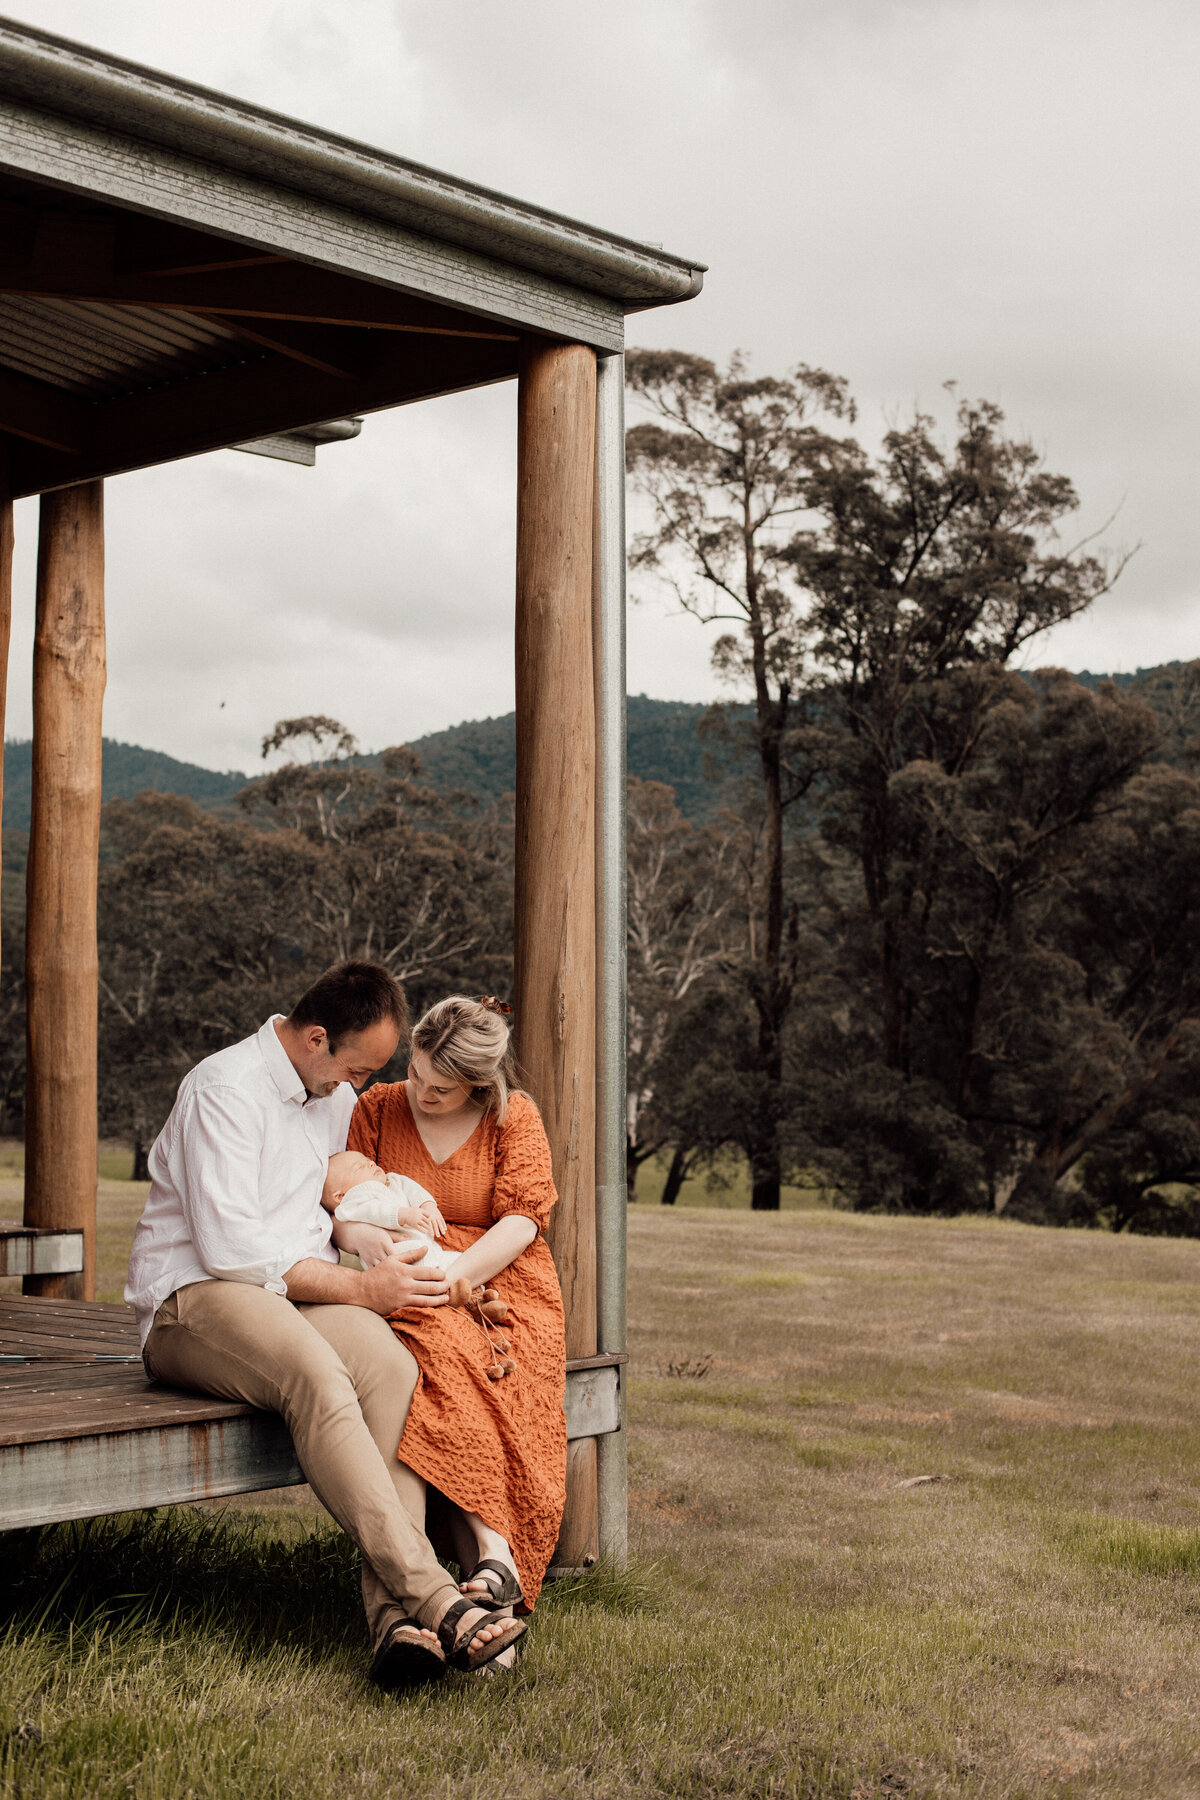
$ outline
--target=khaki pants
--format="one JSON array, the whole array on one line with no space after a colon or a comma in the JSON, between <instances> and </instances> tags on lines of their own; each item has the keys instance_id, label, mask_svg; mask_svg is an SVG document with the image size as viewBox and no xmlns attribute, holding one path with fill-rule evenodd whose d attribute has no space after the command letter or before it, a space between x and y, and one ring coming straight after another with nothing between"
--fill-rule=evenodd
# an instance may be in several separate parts
<instances>
[{"instance_id":1,"label":"khaki pants","mask_svg":"<svg viewBox=\"0 0 1200 1800\"><path fill-rule=\"evenodd\" d=\"M281 1414L291 1431L300 1465L316 1496L363 1552L363 1599L373 1646L377 1647L395 1621L408 1616L431 1628L459 1593L424 1536L424 1485L398 1460L397 1450L418 1374L415 1360L382 1317L362 1307L295 1303L265 1289L214 1278L177 1289L158 1309L143 1352L148 1374L161 1382L247 1402Z\"/></svg>"}]
</instances>

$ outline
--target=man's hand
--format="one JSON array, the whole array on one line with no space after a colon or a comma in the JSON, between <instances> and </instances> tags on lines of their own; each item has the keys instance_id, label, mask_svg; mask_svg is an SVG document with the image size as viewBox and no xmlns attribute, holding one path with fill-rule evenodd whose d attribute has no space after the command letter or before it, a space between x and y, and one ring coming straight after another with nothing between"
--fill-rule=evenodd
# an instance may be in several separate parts
<instances>
[{"instance_id":1,"label":"man's hand","mask_svg":"<svg viewBox=\"0 0 1200 1800\"><path fill-rule=\"evenodd\" d=\"M303 1303L360 1305L385 1315L406 1307L447 1305L449 1284L445 1277L431 1269L426 1273L419 1268L426 1247L417 1245L395 1248L373 1267L364 1271L313 1258L305 1259L286 1272L283 1278L289 1299Z\"/></svg>"},{"instance_id":2,"label":"man's hand","mask_svg":"<svg viewBox=\"0 0 1200 1800\"><path fill-rule=\"evenodd\" d=\"M361 1276L364 1301L371 1309L385 1315L406 1307L419 1306L441 1306L447 1304L449 1284L445 1276L433 1269L424 1274L419 1266L426 1253L424 1245L396 1248Z\"/></svg>"}]
</instances>

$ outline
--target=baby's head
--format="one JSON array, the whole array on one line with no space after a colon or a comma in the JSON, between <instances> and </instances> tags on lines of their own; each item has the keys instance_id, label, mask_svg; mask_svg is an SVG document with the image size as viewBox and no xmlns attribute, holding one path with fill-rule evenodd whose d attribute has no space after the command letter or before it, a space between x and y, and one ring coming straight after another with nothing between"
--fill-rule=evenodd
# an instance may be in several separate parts
<instances>
[{"instance_id":1,"label":"baby's head","mask_svg":"<svg viewBox=\"0 0 1200 1800\"><path fill-rule=\"evenodd\" d=\"M382 1181L386 1179L385 1171L364 1154L347 1150L333 1155L330 1159L321 1199L322 1206L332 1211L351 1188L364 1182L375 1180Z\"/></svg>"}]
</instances>

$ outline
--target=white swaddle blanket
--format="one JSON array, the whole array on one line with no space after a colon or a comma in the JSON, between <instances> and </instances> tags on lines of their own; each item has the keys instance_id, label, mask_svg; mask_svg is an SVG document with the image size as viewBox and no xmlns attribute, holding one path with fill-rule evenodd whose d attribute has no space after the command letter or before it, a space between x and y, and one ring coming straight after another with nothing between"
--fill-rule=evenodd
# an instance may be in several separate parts
<instances>
[{"instance_id":1,"label":"white swaddle blanket","mask_svg":"<svg viewBox=\"0 0 1200 1800\"><path fill-rule=\"evenodd\" d=\"M340 1221L368 1223L399 1233L403 1245L419 1244L426 1247L426 1254L417 1267L448 1273L460 1254L445 1248L427 1233L415 1227L399 1224L399 1208L416 1208L426 1202L436 1204L431 1194L411 1178L392 1172L382 1181L371 1180L357 1184L348 1190L335 1210L334 1217Z\"/></svg>"}]
</instances>

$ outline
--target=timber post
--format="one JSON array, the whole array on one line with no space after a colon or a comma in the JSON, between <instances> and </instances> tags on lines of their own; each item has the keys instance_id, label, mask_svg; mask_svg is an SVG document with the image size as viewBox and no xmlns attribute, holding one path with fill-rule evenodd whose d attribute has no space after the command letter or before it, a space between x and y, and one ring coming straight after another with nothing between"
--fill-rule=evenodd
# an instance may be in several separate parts
<instances>
[{"instance_id":1,"label":"timber post","mask_svg":"<svg viewBox=\"0 0 1200 1800\"><path fill-rule=\"evenodd\" d=\"M97 1180L97 1035L98 1005L97 901L101 782L102 705L105 683L103 488L99 479L42 495L40 516L34 656L32 809L27 882L26 970L27 1020L25 1225L84 1232L83 1273L24 1277L25 1292L73 1300L94 1298Z\"/></svg>"},{"instance_id":2,"label":"timber post","mask_svg":"<svg viewBox=\"0 0 1200 1800\"><path fill-rule=\"evenodd\" d=\"M597 1344L595 1169L596 934L595 884L595 712L592 640L596 355L589 347L526 337L521 346L518 398L516 605L516 866L514 908L514 1000L518 1055L546 1123L559 1195L549 1235L563 1291L568 1358L595 1355ZM596 1441L585 1437L568 1445L566 1507L555 1562L574 1566L598 1554Z\"/></svg>"}]
</instances>

